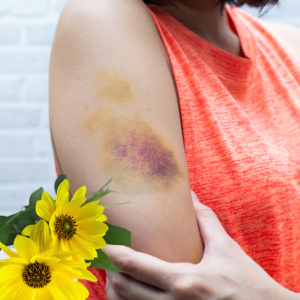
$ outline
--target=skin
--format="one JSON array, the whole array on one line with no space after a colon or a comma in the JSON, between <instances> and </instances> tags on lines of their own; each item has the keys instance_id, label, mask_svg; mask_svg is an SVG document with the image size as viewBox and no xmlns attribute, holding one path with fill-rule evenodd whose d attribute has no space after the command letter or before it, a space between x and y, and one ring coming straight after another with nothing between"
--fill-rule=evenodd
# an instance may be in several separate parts
<instances>
[{"instance_id":1,"label":"skin","mask_svg":"<svg viewBox=\"0 0 300 300\"><path fill-rule=\"evenodd\" d=\"M95 95L100 101L108 101L113 104L124 105L129 105L133 103L135 98L134 83L121 72L116 70L105 69L101 69L95 73L94 79L94 83Z\"/></svg>"},{"instance_id":2,"label":"skin","mask_svg":"<svg viewBox=\"0 0 300 300\"><path fill-rule=\"evenodd\" d=\"M156 191L170 191L184 175L173 148L171 144L163 137L153 130L150 125L137 114L127 119L124 126L124 117L120 123L120 118L116 116L116 112L112 113L108 110L85 111L82 116L82 128L88 133L92 135L102 132L101 144L99 142L99 150L98 169L107 177L112 177L124 195L142 195L146 193L150 194ZM113 93L108 101L115 102L115 96Z\"/></svg>"},{"instance_id":3,"label":"skin","mask_svg":"<svg viewBox=\"0 0 300 300\"><path fill-rule=\"evenodd\" d=\"M51 52L49 79L49 96L50 126L53 150L59 174L65 174L69 180L71 196L79 188L85 184L88 194L97 191L111 178L110 189L116 191L102 198L101 206L130 201L132 203L106 209L105 213L110 223L131 230L132 241L131 248L154 256L169 262L183 262L198 263L203 255L203 245L198 231L190 194L189 175L184 148L177 94L164 49L152 18L147 8L140 0L70 0L66 5L59 20Z\"/></svg>"},{"instance_id":4,"label":"skin","mask_svg":"<svg viewBox=\"0 0 300 300\"><path fill-rule=\"evenodd\" d=\"M177 184L179 179L183 178L184 174L172 145L166 138L152 129L151 125L142 118L135 106L136 98L135 85L133 81L120 71L107 69L103 68L94 73L93 84L94 94L97 101L103 105L102 109L85 110L81 116L81 128L88 134L92 136L101 134L101 141L98 145L99 149L98 169L107 177L112 177L119 190L125 195L142 195L146 193L150 194L159 190L168 192ZM124 117L123 114L124 109L130 109L131 113Z\"/></svg>"},{"instance_id":5,"label":"skin","mask_svg":"<svg viewBox=\"0 0 300 300\"><path fill-rule=\"evenodd\" d=\"M163 300L224 300L270 300L300 300L300 295L287 290L274 281L266 272L247 255L235 241L229 237L215 214L209 207L202 205L196 195L191 190L194 210L196 215L200 233L205 245L205 252L202 261L195 265L187 263L175 263L171 264L146 254L134 251L128 247L107 245L103 250L123 273L118 273L106 271L107 275L106 293L109 300L137 300L141 299L154 300L158 299Z\"/></svg>"},{"instance_id":6,"label":"skin","mask_svg":"<svg viewBox=\"0 0 300 300\"><path fill-rule=\"evenodd\" d=\"M151 280L152 273L163 283L168 299L184 299L195 289L203 294L192 295L196 299L221 299L220 291L230 288L240 297L228 299L243 299L245 288L239 284L228 284L228 280L240 283L237 278L243 278L253 291L260 281L266 287L252 299L293 299L294 294L277 285L228 237L209 208L197 210L191 199L187 166L185 158L177 92L170 62L148 11L140 0L103 0L70 0L63 11L56 34L52 50L50 68L50 125L53 148L59 174L66 174L71 183L71 192L86 184L88 193L94 192L110 178L103 176L109 169L116 174L122 165L119 182L110 187L119 191L100 200L103 205L131 200L133 204L108 209L106 214L111 223L126 228L132 232L132 248L120 247L117 252L110 254L113 261L128 255L139 257L143 268L135 268L137 276L120 262L119 267L129 275L107 273L112 284L109 288L109 300L122 298L122 292L126 293L126 299L146 299L150 289L160 284ZM238 37L231 31L226 14L220 14L220 8L214 7L215 1L181 1L181 10L167 11L197 34L220 48L238 56L240 47ZM139 145L148 139L155 139L159 152L171 153L170 157L167 188L154 178L150 179L143 195L133 188L141 179L128 169L126 162L118 160L123 150L116 151L105 166L105 140L111 150L115 148L114 140L120 138L121 148L125 145L132 157L139 152ZM122 132L134 132L140 139L131 148L132 138L123 137ZM202 234L205 245L205 260L208 266L204 271L200 262L203 255ZM179 280L164 282L162 277L180 273ZM199 276L209 278L209 282L203 280L198 286L196 280ZM131 184L129 189L120 182L125 178ZM161 276L156 275L155 270L164 270ZM121 289L116 276L121 276ZM184 274L190 271L192 275L187 278ZM137 166L142 169L141 158ZM178 222L178 216L186 222ZM133 294L138 288L139 295ZM149 172L149 162L145 169ZM148 261L153 262L153 269Z\"/></svg>"},{"instance_id":7,"label":"skin","mask_svg":"<svg viewBox=\"0 0 300 300\"><path fill-rule=\"evenodd\" d=\"M160 300L181 299L223 299L226 295L230 300L241 299L250 299L261 300L268 299L279 300L283 299L292 300L300 300L300 295L285 289L272 279L263 269L244 253L237 243L228 236L218 219L211 209L201 204L196 195L192 192L193 205L199 226L199 233L204 241L205 251L202 261L198 265L184 264L169 264L154 257L133 251L127 247L109 245L103 249L117 267L121 269L124 273L107 272L106 294L110 300L162 299ZM214 1L203 1L187 1L177 4L177 8L162 8L191 30L214 45L235 55L239 55L240 44L238 37L231 32L228 22L227 15L220 13L220 6L214 7ZM300 57L300 29L288 25L268 23L264 25L271 31L287 42Z\"/></svg>"},{"instance_id":8,"label":"skin","mask_svg":"<svg viewBox=\"0 0 300 300\"><path fill-rule=\"evenodd\" d=\"M189 29L212 44L232 54L239 56L240 50L240 44L238 36L231 29L225 10L221 11L221 5L217 5L218 1L214 0L190 0L186 1L177 1L175 7L160 7L167 12Z\"/></svg>"}]
</instances>

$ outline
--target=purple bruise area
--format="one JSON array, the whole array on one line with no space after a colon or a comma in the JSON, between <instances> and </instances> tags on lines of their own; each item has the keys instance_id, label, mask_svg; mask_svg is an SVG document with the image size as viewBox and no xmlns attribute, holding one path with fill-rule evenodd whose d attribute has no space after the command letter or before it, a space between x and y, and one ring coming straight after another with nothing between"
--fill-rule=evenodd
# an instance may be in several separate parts
<instances>
[{"instance_id":1,"label":"purple bruise area","mask_svg":"<svg viewBox=\"0 0 300 300\"><path fill-rule=\"evenodd\" d=\"M116 161L120 163L120 166L131 172L133 172L137 175L143 175L152 178L170 178L179 174L178 168L173 152L165 148L160 140L155 136L151 130L148 132L141 132L137 129L135 130L124 130L120 136L113 141L112 153Z\"/></svg>"}]
</instances>

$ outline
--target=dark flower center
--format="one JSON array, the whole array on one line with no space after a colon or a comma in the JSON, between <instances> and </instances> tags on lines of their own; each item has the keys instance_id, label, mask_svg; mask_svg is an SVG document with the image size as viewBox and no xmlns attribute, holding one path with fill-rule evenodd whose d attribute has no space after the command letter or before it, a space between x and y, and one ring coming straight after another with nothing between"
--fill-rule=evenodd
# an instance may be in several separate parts
<instances>
[{"instance_id":1,"label":"dark flower center","mask_svg":"<svg viewBox=\"0 0 300 300\"><path fill-rule=\"evenodd\" d=\"M36 263L30 264L25 267L23 272L22 274L23 280L29 287L34 288L42 288L50 282L51 282L51 273L49 267L42 263L43 264L41 264L37 262Z\"/></svg>"},{"instance_id":2,"label":"dark flower center","mask_svg":"<svg viewBox=\"0 0 300 300\"><path fill-rule=\"evenodd\" d=\"M68 240L72 238L72 237L76 232L76 226L77 226L75 218L74 218L70 216L64 215L60 217L58 217L56 218L55 229L58 236L63 239L67 239Z\"/></svg>"}]
</instances>

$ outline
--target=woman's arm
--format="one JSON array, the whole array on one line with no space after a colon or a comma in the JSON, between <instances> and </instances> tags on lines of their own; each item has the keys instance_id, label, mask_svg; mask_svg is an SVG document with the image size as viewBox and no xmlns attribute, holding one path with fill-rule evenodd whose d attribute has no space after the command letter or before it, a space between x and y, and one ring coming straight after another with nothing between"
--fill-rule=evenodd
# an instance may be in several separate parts
<instances>
[{"instance_id":1,"label":"woman's arm","mask_svg":"<svg viewBox=\"0 0 300 300\"><path fill-rule=\"evenodd\" d=\"M133 300L137 299L158 300L187 300L238 300L299 300L300 295L288 290L277 282L262 268L245 253L242 249L227 233L213 211L199 202L196 194L192 191L192 196L194 209L203 241L205 245L205 254L199 264L181 263L169 263L147 254L137 252L124 246L109 245L103 249L117 267L125 273L107 271L106 294L109 300L118 300L122 299Z\"/></svg>"},{"instance_id":2,"label":"woman's arm","mask_svg":"<svg viewBox=\"0 0 300 300\"><path fill-rule=\"evenodd\" d=\"M139 0L70 0L63 11L57 29L52 48L50 67L50 124L56 157L59 162L61 171L68 176L71 192L86 184L87 193L95 192L112 177L110 188L116 191L101 199L101 205L130 201L130 204L105 209L105 213L110 223L126 228L132 232L132 248L170 262L183 262L198 263L204 253L191 200L188 171L183 142L176 90L167 63L166 54L150 13L144 3Z\"/></svg>"}]
</instances>

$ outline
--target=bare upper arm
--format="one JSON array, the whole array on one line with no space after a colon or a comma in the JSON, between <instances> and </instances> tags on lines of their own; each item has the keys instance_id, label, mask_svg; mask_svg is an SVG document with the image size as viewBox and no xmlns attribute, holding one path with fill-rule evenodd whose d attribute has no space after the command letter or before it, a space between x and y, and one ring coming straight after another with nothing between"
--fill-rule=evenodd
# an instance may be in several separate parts
<instances>
[{"instance_id":1,"label":"bare upper arm","mask_svg":"<svg viewBox=\"0 0 300 300\"><path fill-rule=\"evenodd\" d=\"M293 49L298 55L300 58L300 28L293 26L285 24L274 23L264 22L264 25L273 32L278 35L287 42L287 44L293 48Z\"/></svg>"},{"instance_id":2,"label":"bare upper arm","mask_svg":"<svg viewBox=\"0 0 300 300\"><path fill-rule=\"evenodd\" d=\"M110 223L126 228L132 232L132 248L158 257L167 261L177 262L182 261L198 263L202 256L203 250L191 199L188 172L183 143L176 91L166 60L164 49L151 16L145 4L139 0L70 0L63 10L54 39L51 56L50 69L50 124L56 151L56 155L60 162L62 172L67 175L72 193L82 185L87 185L87 194L96 191L112 177L110 187L118 192L109 195L100 200L102 205L130 201L130 204L105 209L105 213Z\"/></svg>"}]
</instances>

